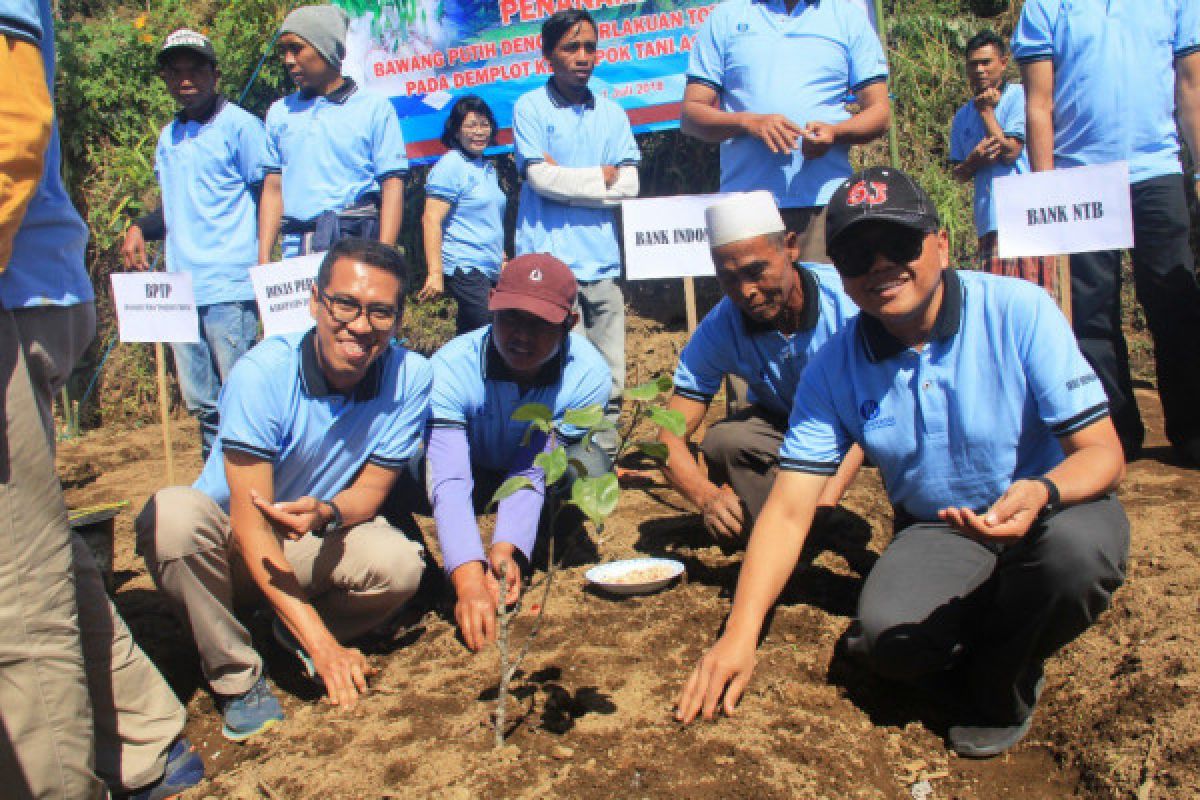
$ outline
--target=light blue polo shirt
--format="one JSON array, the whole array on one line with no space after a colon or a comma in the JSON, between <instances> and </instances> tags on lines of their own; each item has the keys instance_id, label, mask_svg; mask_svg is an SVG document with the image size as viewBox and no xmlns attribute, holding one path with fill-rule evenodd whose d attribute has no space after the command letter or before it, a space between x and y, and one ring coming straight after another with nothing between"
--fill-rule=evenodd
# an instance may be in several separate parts
<instances>
[{"instance_id":1,"label":"light blue polo shirt","mask_svg":"<svg viewBox=\"0 0 1200 800\"><path fill-rule=\"evenodd\" d=\"M503 257L504 232L503 223L508 199L500 187L494 163L486 158L469 158L458 148L451 148L428 173L425 189L427 196L442 200L451 206L443 227L442 257L444 274L473 270L484 273L494 282L498 277Z\"/></svg>"},{"instance_id":2,"label":"light blue polo shirt","mask_svg":"<svg viewBox=\"0 0 1200 800\"><path fill-rule=\"evenodd\" d=\"M996 215L992 200L992 183L995 178L1012 174L1022 174L1031 171L1025 148L1013 164L1006 164L1001 161L979 168L974 175L974 217L977 235L982 236L997 229ZM963 163L975 148L988 134L981 115L972 102L968 101L957 112L952 122L950 148L950 162ZM1019 84L1007 84L994 111L998 123L1006 136L1025 141L1025 99L1023 87Z\"/></svg>"},{"instance_id":3,"label":"light blue polo shirt","mask_svg":"<svg viewBox=\"0 0 1200 800\"><path fill-rule=\"evenodd\" d=\"M728 297L723 298L704 318L681 353L674 379L676 395L708 404L717 392L725 375L737 375L748 383L750 401L781 417L789 415L802 371L819 349L858 314L858 308L843 291L840 278L832 266L813 263L796 264L802 283L805 300L798 331L788 336L769 325L755 322L743 315Z\"/></svg>"},{"instance_id":4,"label":"light blue polo shirt","mask_svg":"<svg viewBox=\"0 0 1200 800\"><path fill-rule=\"evenodd\" d=\"M277 101L267 110L266 123L268 141L266 171L282 173L283 216L304 223L327 211L340 211L380 191L380 182L386 178L406 174L408 167L405 146L397 114L390 101L380 94L359 87L348 77L345 84L328 96L311 96L299 91Z\"/></svg>"},{"instance_id":5,"label":"light blue polo shirt","mask_svg":"<svg viewBox=\"0 0 1200 800\"><path fill-rule=\"evenodd\" d=\"M252 300L254 296L248 269L257 264L257 206L253 192L265 177L266 137L262 121L221 97L212 117L202 122L179 115L161 131L155 155L155 171L162 190L164 219L166 223L166 265L168 272L190 272L197 306Z\"/></svg>"},{"instance_id":6,"label":"light blue polo shirt","mask_svg":"<svg viewBox=\"0 0 1200 800\"><path fill-rule=\"evenodd\" d=\"M1016 480L1045 474L1065 458L1057 438L1080 430L1108 415L1108 401L1097 377L1080 352L1067 320L1044 290L1028 281L982 273L946 270L943 301L931 340L919 351L906 347L888 333L877 319L862 314L816 355L803 375L780 454L781 468L831 476L853 442L860 443L868 458L879 467L891 501L917 520L934 521L940 508L962 506L978 511L989 507Z\"/></svg>"},{"instance_id":7,"label":"light blue polo shirt","mask_svg":"<svg viewBox=\"0 0 1200 800\"><path fill-rule=\"evenodd\" d=\"M43 26L42 19L39 13L39 0L0 0L0 34L13 37L34 44L39 44L43 37Z\"/></svg>"},{"instance_id":8,"label":"light blue polo shirt","mask_svg":"<svg viewBox=\"0 0 1200 800\"><path fill-rule=\"evenodd\" d=\"M801 127L814 120L837 124L852 116L845 106L847 95L875 82L885 81L889 70L879 39L862 9L844 0L800 0L789 15L782 0L726 0L714 8L697 35L687 71L687 81L707 84L719 93L722 111L784 115ZM822 157L806 161L799 147L791 154L775 154L756 137L739 136L720 143L721 192L740 192L764 189L771 191L781 208L825 206L839 184L852 174L848 144L835 145Z\"/></svg>"},{"instance_id":9,"label":"light blue polo shirt","mask_svg":"<svg viewBox=\"0 0 1200 800\"><path fill-rule=\"evenodd\" d=\"M0 306L9 309L43 306L70 306L92 301L95 295L84 263L89 230L69 199L61 178L61 145L56 117L45 158L42 177L15 237L13 253L7 270L0 274ZM53 34L42 36L40 44L45 70L45 79L54 96L55 42ZM41 28L49 32L53 30L52 16L48 0L39 0L37 6Z\"/></svg>"},{"instance_id":10,"label":"light blue polo shirt","mask_svg":"<svg viewBox=\"0 0 1200 800\"><path fill-rule=\"evenodd\" d=\"M348 486L367 462L398 471L418 454L428 415L432 371L426 359L394 343L376 360L355 389L345 396L329 386L316 359L315 329L266 339L240 358L220 392L220 424L217 443L194 486L229 511L229 491L225 476L224 451L235 451L273 462L274 501L291 501L307 495L326 501Z\"/></svg>"},{"instance_id":11,"label":"light blue polo shirt","mask_svg":"<svg viewBox=\"0 0 1200 800\"><path fill-rule=\"evenodd\" d=\"M508 471L529 427L529 422L511 420L515 409L529 403L541 403L552 409L554 421L560 422L566 410L606 404L612 387L610 371L598 350L580 334L570 334L560 355L547 363L535 381L520 385L514 381L508 368L491 343L492 325L453 338L432 356L434 383L431 404L431 427L465 427L473 464L488 470ZM583 433L568 429L563 432L567 439L578 438Z\"/></svg>"},{"instance_id":12,"label":"light blue polo shirt","mask_svg":"<svg viewBox=\"0 0 1200 800\"><path fill-rule=\"evenodd\" d=\"M583 103L570 105L554 87L551 80L544 86L522 95L514 105L512 125L517 167L523 177L530 164L542 162L548 154L557 165L564 167L626 166L640 164L641 156L625 111L613 101L590 92ZM521 189L515 240L516 254L551 253L568 265L580 282L588 282L619 277L621 260L616 231L617 208L613 207L599 208L564 204L541 196L525 181Z\"/></svg>"},{"instance_id":13,"label":"light blue polo shirt","mask_svg":"<svg viewBox=\"0 0 1200 800\"><path fill-rule=\"evenodd\" d=\"M1186 0L1027 0L1013 35L1012 50L1019 63L1051 59L1055 73L1054 91L1055 167L1071 167L1129 160L1131 183L1181 172L1175 119L1175 59L1200 51L1200 1Z\"/></svg>"}]
</instances>

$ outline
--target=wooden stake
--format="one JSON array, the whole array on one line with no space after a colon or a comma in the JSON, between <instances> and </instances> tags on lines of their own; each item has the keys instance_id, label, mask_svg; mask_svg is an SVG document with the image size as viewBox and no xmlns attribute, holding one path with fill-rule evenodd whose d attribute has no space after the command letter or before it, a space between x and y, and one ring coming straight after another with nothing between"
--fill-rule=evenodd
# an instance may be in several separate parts
<instances>
[{"instance_id":1,"label":"wooden stake","mask_svg":"<svg viewBox=\"0 0 1200 800\"><path fill-rule=\"evenodd\" d=\"M694 277L683 277L684 284L687 327L689 336L696 330L697 324L697 312Z\"/></svg>"},{"instance_id":2,"label":"wooden stake","mask_svg":"<svg viewBox=\"0 0 1200 800\"><path fill-rule=\"evenodd\" d=\"M164 347L161 342L155 342L155 352L157 372L157 382L164 451L166 462L166 485L171 486L175 485L174 467L169 418L169 400Z\"/></svg>"}]
</instances>

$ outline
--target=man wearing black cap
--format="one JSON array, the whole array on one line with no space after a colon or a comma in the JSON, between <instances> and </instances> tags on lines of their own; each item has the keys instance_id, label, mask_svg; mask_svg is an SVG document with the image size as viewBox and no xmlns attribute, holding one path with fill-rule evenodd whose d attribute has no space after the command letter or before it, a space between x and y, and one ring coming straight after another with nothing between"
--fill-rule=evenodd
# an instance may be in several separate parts
<instances>
[{"instance_id":1,"label":"man wearing black cap","mask_svg":"<svg viewBox=\"0 0 1200 800\"><path fill-rule=\"evenodd\" d=\"M574 310L578 289L571 269L548 254L527 254L514 259L504 268L488 302L494 323L451 340L433 356L434 383L426 467L427 485L446 571L457 592L455 615L467 646L476 651L495 638L495 621L500 575L505 564L507 603L516 602L538 535L549 535L549 525L575 476L573 468L556 486L546 487L543 470L533 462L537 455L562 443L593 477L609 470L611 465L599 446L584 446L580 441L585 432L560 426L558 435L528 434L529 423L513 419L513 413L524 404L539 403L549 408L557 424L568 410L606 404L612 382L604 357L584 336L570 332L578 318ZM487 505L496 487L513 476L526 478L530 485L498 503L496 526L490 549L485 555L473 509Z\"/></svg>"},{"instance_id":2,"label":"man wearing black cap","mask_svg":"<svg viewBox=\"0 0 1200 800\"><path fill-rule=\"evenodd\" d=\"M248 269L258 263L257 198L265 172L266 142L264 123L217 93L220 71L211 40L196 31L180 28L169 35L158 55L159 73L180 110L161 133L155 153L155 171L162 189L162 207L136 220L127 231L121 251L125 267L138 270L149 269L144 241L166 239L165 265L168 272L190 272L200 321L200 342L172 344L182 394L189 411L198 417L202 436L202 457L209 457L218 426L217 403L220 389L236 361L254 344L259 323Z\"/></svg>"},{"instance_id":3,"label":"man wearing black cap","mask_svg":"<svg viewBox=\"0 0 1200 800\"><path fill-rule=\"evenodd\" d=\"M1124 474L1124 460L1100 383L1076 346L1069 324L1043 289L1018 279L948 269L948 238L927 195L905 173L873 167L843 183L830 201L826 233L832 258L861 314L811 360L803 375L780 456L780 473L753 532L725 633L696 668L678 700L677 718L713 717L723 693L726 713L732 711L752 674L756 646L766 615L797 563L820 491L854 442L880 470L895 512L896 535L865 580L847 649L884 677L905 681L937 676L946 687L960 680L965 690L947 737L961 756L992 757L1015 745L1028 732L1042 685L1044 660L1084 631L1107 606L1112 593L1122 583L1129 540L1128 520L1112 493Z\"/></svg>"}]
</instances>

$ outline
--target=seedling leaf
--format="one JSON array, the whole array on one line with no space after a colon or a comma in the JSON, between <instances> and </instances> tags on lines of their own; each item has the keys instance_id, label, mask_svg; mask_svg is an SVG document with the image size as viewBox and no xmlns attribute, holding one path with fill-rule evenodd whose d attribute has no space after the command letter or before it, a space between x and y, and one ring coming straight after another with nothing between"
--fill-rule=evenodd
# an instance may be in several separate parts
<instances>
[{"instance_id":1,"label":"seedling leaf","mask_svg":"<svg viewBox=\"0 0 1200 800\"><path fill-rule=\"evenodd\" d=\"M649 417L656 424L677 436L683 436L686 432L686 421L683 413L677 410L668 410L656 407L649 408Z\"/></svg>"},{"instance_id":2,"label":"seedling leaf","mask_svg":"<svg viewBox=\"0 0 1200 800\"><path fill-rule=\"evenodd\" d=\"M610 472L597 477L583 477L577 480L572 487L571 502L577 507L596 525L602 524L605 518L615 510L620 494L617 476Z\"/></svg>"},{"instance_id":3,"label":"seedling leaf","mask_svg":"<svg viewBox=\"0 0 1200 800\"><path fill-rule=\"evenodd\" d=\"M525 488L531 488L533 484L530 479L524 476L514 476L505 480L496 490L488 506L489 510L517 492Z\"/></svg>"},{"instance_id":4,"label":"seedling leaf","mask_svg":"<svg viewBox=\"0 0 1200 800\"><path fill-rule=\"evenodd\" d=\"M533 461L535 465L541 467L545 474L546 487L559 481L567 469L568 461L565 448L560 446L551 451L538 454Z\"/></svg>"},{"instance_id":5,"label":"seedling leaf","mask_svg":"<svg viewBox=\"0 0 1200 800\"><path fill-rule=\"evenodd\" d=\"M653 459L657 461L665 464L668 457L668 450L666 445L660 442L639 441L634 444L636 449Z\"/></svg>"}]
</instances>

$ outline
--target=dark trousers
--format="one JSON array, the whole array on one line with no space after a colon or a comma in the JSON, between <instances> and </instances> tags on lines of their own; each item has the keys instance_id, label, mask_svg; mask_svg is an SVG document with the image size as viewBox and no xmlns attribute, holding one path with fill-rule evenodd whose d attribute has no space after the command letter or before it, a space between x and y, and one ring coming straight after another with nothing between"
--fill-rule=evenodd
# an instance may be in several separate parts
<instances>
[{"instance_id":1,"label":"dark trousers","mask_svg":"<svg viewBox=\"0 0 1200 800\"><path fill-rule=\"evenodd\" d=\"M1135 241L1132 257L1136 297L1143 307L1154 344L1159 392L1164 410L1167 437L1175 447L1200 446L1200 292L1189 242L1189 219L1182 175L1169 175L1137 183L1131 187ZM1129 459L1136 456L1144 437L1144 429L1134 398L1126 345L1121 326L1120 291L1120 252L1114 251L1071 255L1073 326L1082 351L1095 370L1109 396L1114 423Z\"/></svg>"},{"instance_id":2,"label":"dark trousers","mask_svg":"<svg viewBox=\"0 0 1200 800\"><path fill-rule=\"evenodd\" d=\"M728 484L741 500L746 513L744 533L748 535L768 496L778 470L779 460L778 454L786 429L787 420L756 405L750 405L713 425L709 428L700 446L711 481L718 486Z\"/></svg>"},{"instance_id":3,"label":"dark trousers","mask_svg":"<svg viewBox=\"0 0 1200 800\"><path fill-rule=\"evenodd\" d=\"M477 270L459 270L446 276L445 283L447 291L457 302L456 335L460 335L487 325L491 320L488 305L490 291L494 285L487 275Z\"/></svg>"},{"instance_id":4,"label":"dark trousers","mask_svg":"<svg viewBox=\"0 0 1200 800\"><path fill-rule=\"evenodd\" d=\"M1123 582L1129 543L1129 524L1121 504L1111 495L1042 517L1020 541L1008 547L989 548L939 523L916 523L900 531L886 548L865 581L859 600L857 630L849 639L849 651L865 658L879 674L907 682L957 666L963 668L970 699L980 716L995 724L1016 724L1032 714L1044 660L1085 631L1108 606L1112 594Z\"/></svg>"}]
</instances>

